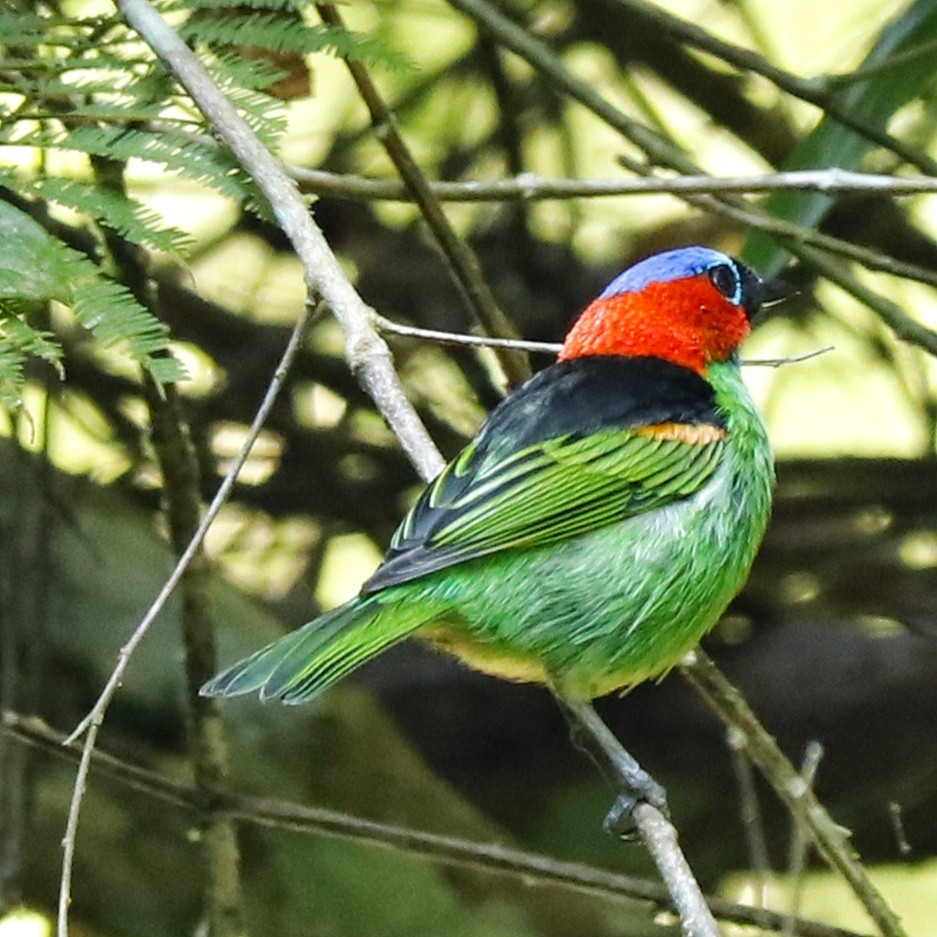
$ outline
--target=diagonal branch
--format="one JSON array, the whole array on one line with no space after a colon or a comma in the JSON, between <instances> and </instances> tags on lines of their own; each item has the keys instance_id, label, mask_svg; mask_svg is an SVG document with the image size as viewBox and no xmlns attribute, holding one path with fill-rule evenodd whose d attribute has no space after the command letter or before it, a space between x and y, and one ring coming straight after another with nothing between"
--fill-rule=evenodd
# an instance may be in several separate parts
<instances>
[{"instance_id":1,"label":"diagonal branch","mask_svg":"<svg viewBox=\"0 0 937 937\"><path fill-rule=\"evenodd\" d=\"M883 934L889 937L905 937L906 933L898 917L872 883L848 840L848 831L836 824L805 781L783 754L775 741L760 723L737 688L733 686L700 649L686 656L680 671L709 708L713 710L722 722L736 731L747 755L756 765L794 816L801 820L827 862L843 876Z\"/></svg>"},{"instance_id":2,"label":"diagonal branch","mask_svg":"<svg viewBox=\"0 0 937 937\"><path fill-rule=\"evenodd\" d=\"M713 55L741 70L753 72L765 78L781 90L824 111L828 117L869 141L895 154L927 175L937 175L937 162L921 150L910 146L883 130L859 119L847 109L843 108L828 88L828 82L823 79L804 79L774 66L758 53L732 44L715 36L693 23L688 22L644 0L613 0L616 4L636 11L659 27L663 31L679 41Z\"/></svg>"},{"instance_id":3,"label":"diagonal branch","mask_svg":"<svg viewBox=\"0 0 937 937\"><path fill-rule=\"evenodd\" d=\"M395 116L382 98L364 65L358 61L347 59L345 63L369 112L376 134L428 225L448 262L451 272L477 318L488 333L495 337L513 339L519 337L514 327L499 307L484 277L480 262L474 251L456 232L448 220L426 179L400 133ZM531 375L527 355L518 350L504 349L496 352L510 387L518 386ZM343 27L343 21L335 6L328 2L316 6L319 16L327 25Z\"/></svg>"}]
</instances>

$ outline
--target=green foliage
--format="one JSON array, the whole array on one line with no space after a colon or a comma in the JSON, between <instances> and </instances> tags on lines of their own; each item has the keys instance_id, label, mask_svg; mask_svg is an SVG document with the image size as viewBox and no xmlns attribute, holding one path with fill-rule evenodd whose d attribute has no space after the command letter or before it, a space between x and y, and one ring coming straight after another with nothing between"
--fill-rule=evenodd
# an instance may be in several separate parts
<instances>
[{"instance_id":1,"label":"green foliage","mask_svg":"<svg viewBox=\"0 0 937 937\"><path fill-rule=\"evenodd\" d=\"M122 347L159 382L179 379L179 365L165 353L169 333L126 290L106 275L109 254L102 234L108 230L145 249L184 255L191 239L109 179L106 183L93 172L97 158L122 167L135 160L156 164L209 188L259 214L267 214L266 202L229 153L214 138L196 108L132 30L118 16L70 17L48 11L0 11L0 156L11 147L32 149L37 157L30 165L0 166L0 186L30 199L37 207L66 210L86 220L94 246L82 256L10 204L0 203L0 224L8 246L0 266L0 404L13 405L19 400L25 361L34 356L60 367L61 347L55 336L39 331L28 321L32 311L54 299L69 305L95 341ZM196 48L215 80L263 141L273 149L286 127L281 104L267 92L284 76L275 55L326 52L399 67L404 61L379 40L340 29L306 23L293 0L190 0L173 0L162 7L173 12L183 36ZM50 161L45 154L58 151L87 155L87 170L76 169L74 161Z\"/></svg>"},{"instance_id":2,"label":"green foliage","mask_svg":"<svg viewBox=\"0 0 937 937\"><path fill-rule=\"evenodd\" d=\"M28 320L29 313L53 300L70 305L80 323L104 346L123 344L133 359L148 370L156 380L163 382L179 380L184 374L176 359L166 353L169 338L168 329L139 304L125 287L104 276L93 261L59 241L25 213L5 202L0 201L0 238L5 246L0 256L0 403L9 407L18 406L23 383L25 362L32 357L37 357L60 368L61 347L53 336L34 327Z\"/></svg>"},{"instance_id":3,"label":"green foliage","mask_svg":"<svg viewBox=\"0 0 937 937\"><path fill-rule=\"evenodd\" d=\"M932 91L935 86L933 44L937 39L937 5L931 0L917 0L887 25L863 62L858 73L867 71L869 77L857 80L848 74L846 87L834 99L841 110L861 118L867 126L881 130L900 108ZM858 169L875 144L828 116L824 116L813 131L800 142L783 167L788 170L836 167L847 170ZM833 202L825 192L774 192L766 201L766 208L773 216L808 227L815 227ZM755 232L747 241L743 258L766 274L778 273L789 256L771 237ZM920 50L920 56L908 56L915 50Z\"/></svg>"}]
</instances>

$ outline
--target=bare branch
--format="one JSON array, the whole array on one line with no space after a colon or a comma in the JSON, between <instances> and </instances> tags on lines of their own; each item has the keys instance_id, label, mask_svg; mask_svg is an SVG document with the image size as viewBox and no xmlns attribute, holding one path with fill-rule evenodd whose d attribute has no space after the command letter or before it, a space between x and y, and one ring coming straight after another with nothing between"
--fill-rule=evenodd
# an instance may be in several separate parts
<instances>
[{"instance_id":1,"label":"bare branch","mask_svg":"<svg viewBox=\"0 0 937 937\"><path fill-rule=\"evenodd\" d=\"M562 349L563 344L515 339L505 339L428 329L395 322L380 315L375 315L374 321L381 331L404 336L425 339L443 344L477 346L517 348L536 353L557 355ZM741 359L740 364L744 366L757 366L777 368L787 364L798 363L812 359L833 350L834 346L826 345L809 351L779 358L761 359Z\"/></svg>"},{"instance_id":2,"label":"bare branch","mask_svg":"<svg viewBox=\"0 0 937 937\"><path fill-rule=\"evenodd\" d=\"M398 323L377 314L373 321L382 331L404 336L424 339L444 344L516 349L545 354L557 354L563 346L558 343L539 342L520 339L497 338L490 336L483 336L429 329Z\"/></svg>"},{"instance_id":3,"label":"bare branch","mask_svg":"<svg viewBox=\"0 0 937 937\"><path fill-rule=\"evenodd\" d=\"M792 829L790 846L788 875L791 887L790 914L792 918L799 914L803 895L803 877L806 870L810 839L810 832L805 819L803 809L792 813ZM817 771L824 752L821 744L817 741L811 741L807 745L800 775L808 790L813 790Z\"/></svg>"},{"instance_id":4,"label":"bare branch","mask_svg":"<svg viewBox=\"0 0 937 937\"><path fill-rule=\"evenodd\" d=\"M739 69L759 74L790 95L820 108L830 118L873 143L896 154L928 175L937 175L937 163L923 151L910 146L879 128L864 122L841 106L829 89L830 84L827 79L805 79L774 66L758 53L732 44L709 33L696 24L684 20L644 0L615 0L619 5L635 10L681 42L711 54Z\"/></svg>"},{"instance_id":5,"label":"bare branch","mask_svg":"<svg viewBox=\"0 0 937 937\"><path fill-rule=\"evenodd\" d=\"M812 838L826 861L842 875L885 937L907 937L900 920L870 879L848 840L848 831L834 822L810 788L781 751L775 741L760 723L736 687L732 685L700 649L687 655L680 668L682 674L724 724L737 730L747 755L758 767L792 814L802 816Z\"/></svg>"},{"instance_id":6,"label":"bare branch","mask_svg":"<svg viewBox=\"0 0 937 937\"><path fill-rule=\"evenodd\" d=\"M541 201L660 194L758 194L779 191L816 191L831 195L872 192L893 197L904 197L937 192L937 178L929 176L904 177L848 171L834 167L829 169L768 173L749 176L721 177L706 175L650 176L618 179L549 179L530 173L493 181L427 182L428 189L437 200L455 202ZM293 166L288 170L303 192L324 196L379 201L412 202L415 198L403 183L396 180L372 178Z\"/></svg>"},{"instance_id":7,"label":"bare branch","mask_svg":"<svg viewBox=\"0 0 937 937\"><path fill-rule=\"evenodd\" d=\"M470 308L486 332L501 338L518 338L516 329L499 307L485 279L478 257L467 242L459 237L447 218L399 131L395 117L382 98L362 62L346 58L345 63L369 112L377 136L433 234L448 263L450 271L468 302ZM531 375L527 355L515 347L497 346L503 349L497 356L510 386L518 386ZM332 4L324 3L315 7L324 23L334 26L344 26L340 15Z\"/></svg>"},{"instance_id":8,"label":"bare branch","mask_svg":"<svg viewBox=\"0 0 937 937\"><path fill-rule=\"evenodd\" d=\"M751 763L744 753L745 740L738 731L730 727L726 734L731 756L732 763L739 789L741 822L748 841L750 866L754 886L759 906L765 907L767 900L767 887L771 869L763 821Z\"/></svg>"},{"instance_id":9,"label":"bare branch","mask_svg":"<svg viewBox=\"0 0 937 937\"><path fill-rule=\"evenodd\" d=\"M394 850L450 865L517 877L526 882L562 887L610 901L632 900L647 901L660 908L673 908L666 888L661 884L576 863L566 862L489 843L480 843L362 819L349 814L282 801L245 796L228 791L213 792L209 795L189 783L151 771L96 750L88 756L96 770L137 791L182 808L201 811L206 796L211 796L213 805L232 818L258 826L307 834L335 836ZM84 751L38 719L0 709L0 732L19 740L73 761L84 756ZM733 903L716 896L705 899L716 918L780 933L789 922L788 915ZM806 919L794 919L794 933L802 937L864 937L854 932Z\"/></svg>"},{"instance_id":10,"label":"bare branch","mask_svg":"<svg viewBox=\"0 0 937 937\"><path fill-rule=\"evenodd\" d=\"M825 354L834 350L834 345L826 345L815 349L797 354L780 358L762 359L741 359L741 366L759 366L777 368L789 364L803 362Z\"/></svg>"}]
</instances>

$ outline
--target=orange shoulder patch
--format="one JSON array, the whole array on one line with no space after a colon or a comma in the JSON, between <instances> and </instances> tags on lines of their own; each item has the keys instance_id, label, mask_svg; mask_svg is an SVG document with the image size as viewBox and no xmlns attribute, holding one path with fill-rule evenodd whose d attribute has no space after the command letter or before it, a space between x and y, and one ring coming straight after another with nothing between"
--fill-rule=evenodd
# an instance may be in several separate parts
<instances>
[{"instance_id":1,"label":"orange shoulder patch","mask_svg":"<svg viewBox=\"0 0 937 937\"><path fill-rule=\"evenodd\" d=\"M672 440L697 445L713 443L728 438L725 429L709 424L688 424L669 422L645 426L634 429L635 434L657 439Z\"/></svg>"}]
</instances>

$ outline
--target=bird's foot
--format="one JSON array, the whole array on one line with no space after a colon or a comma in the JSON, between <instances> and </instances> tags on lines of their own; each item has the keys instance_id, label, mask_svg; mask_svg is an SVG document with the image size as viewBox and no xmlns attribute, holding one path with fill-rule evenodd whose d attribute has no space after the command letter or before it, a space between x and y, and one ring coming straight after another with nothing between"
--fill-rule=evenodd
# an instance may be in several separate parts
<instances>
[{"instance_id":1,"label":"bird's foot","mask_svg":"<svg viewBox=\"0 0 937 937\"><path fill-rule=\"evenodd\" d=\"M627 784L618 795L603 821L603 828L607 833L620 839L628 841L636 839L638 829L634 814L636 807L643 802L654 807L669 817L666 790L642 769L638 768L637 772L630 772L626 779L622 779Z\"/></svg>"},{"instance_id":2,"label":"bird's foot","mask_svg":"<svg viewBox=\"0 0 937 937\"><path fill-rule=\"evenodd\" d=\"M570 724L573 742L593 759L619 794L603 822L603 829L622 839L633 839L638 828L633 813L639 804L646 803L661 811L665 816L669 816L666 792L621 744L596 713L591 704L578 701L569 701L557 695L560 705Z\"/></svg>"}]
</instances>

